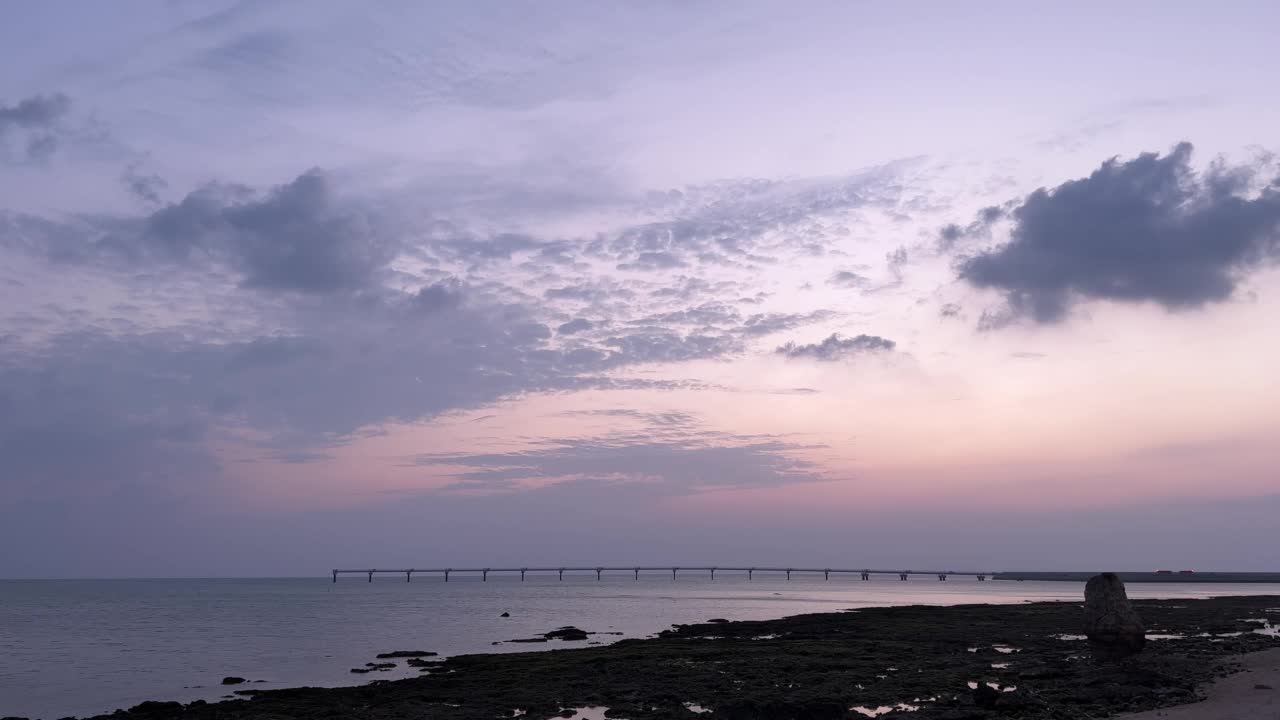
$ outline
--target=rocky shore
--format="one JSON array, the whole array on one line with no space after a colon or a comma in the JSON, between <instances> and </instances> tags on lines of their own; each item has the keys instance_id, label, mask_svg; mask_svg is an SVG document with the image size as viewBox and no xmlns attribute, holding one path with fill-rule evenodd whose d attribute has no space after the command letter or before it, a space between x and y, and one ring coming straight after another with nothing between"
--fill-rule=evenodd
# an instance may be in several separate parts
<instances>
[{"instance_id":1,"label":"rocky shore","mask_svg":"<svg viewBox=\"0 0 1280 720\"><path fill-rule=\"evenodd\" d=\"M1095 662L1081 633L1082 605L1077 602L1028 603L1020 605L919 606L872 608L753 622L718 622L674 627L655 638L588 647L584 641L564 643L566 649L513 654L456 656L425 664L423 677L342 688L307 688L253 692L250 698L216 703L148 703L98 718L117 720L276 720L327 718L383 720L438 718L452 720L573 717L575 708L591 707L611 718L694 718L709 711L713 717L799 719L882 717L923 720L977 718L1095 718L1195 702L1208 684L1239 669L1242 654L1280 647L1280 595L1208 599L1134 601L1146 624L1149 642L1140 654L1115 662Z\"/></svg>"}]
</instances>

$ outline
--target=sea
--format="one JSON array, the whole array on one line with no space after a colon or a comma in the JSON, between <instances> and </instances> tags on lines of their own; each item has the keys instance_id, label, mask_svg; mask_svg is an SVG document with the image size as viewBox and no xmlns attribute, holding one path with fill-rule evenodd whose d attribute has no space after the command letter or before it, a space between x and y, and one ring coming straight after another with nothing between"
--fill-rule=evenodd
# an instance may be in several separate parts
<instances>
[{"instance_id":1,"label":"sea","mask_svg":"<svg viewBox=\"0 0 1280 720\"><path fill-rule=\"evenodd\" d=\"M941 605L1083 599L1083 583L994 581L954 576L943 582L916 576L904 583L893 577L782 578L693 575L605 576L599 580L590 576L530 576L524 583L516 576L468 577L415 576L411 583L397 576L328 578L242 579L0 580L0 716L54 719L103 713L149 700L217 700L237 689L351 685L417 674L400 660L392 671L352 674L384 651L431 650L442 655L543 650L651 636L671 626L719 618L749 620L863 607L912 604ZM1194 598L1228 595L1280 594L1280 585L1187 583L1130 584L1129 595L1135 598ZM533 637L568 624L596 634L585 641L520 644L508 640ZM247 678L244 685L222 686L225 675Z\"/></svg>"}]
</instances>

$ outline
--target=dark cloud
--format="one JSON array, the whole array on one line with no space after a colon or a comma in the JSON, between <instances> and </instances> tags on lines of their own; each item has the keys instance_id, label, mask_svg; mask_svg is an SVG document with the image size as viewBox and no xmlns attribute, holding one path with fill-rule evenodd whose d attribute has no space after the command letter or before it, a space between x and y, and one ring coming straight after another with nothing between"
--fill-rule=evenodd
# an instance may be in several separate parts
<instances>
[{"instance_id":1,"label":"dark cloud","mask_svg":"<svg viewBox=\"0 0 1280 720\"><path fill-rule=\"evenodd\" d=\"M837 287L853 289L860 289L869 286L870 280L866 277L850 271L838 271L828 278L827 283L832 286Z\"/></svg>"},{"instance_id":2,"label":"dark cloud","mask_svg":"<svg viewBox=\"0 0 1280 720\"><path fill-rule=\"evenodd\" d=\"M314 169L260 198L245 198L245 191L208 188L188 195L182 202L162 208L148 219L143 238L149 252L182 259L209 257L221 260L240 273L245 287L321 294L365 289L375 285L376 274L396 256L399 247L369 214L336 203L326 174Z\"/></svg>"},{"instance_id":3,"label":"dark cloud","mask_svg":"<svg viewBox=\"0 0 1280 720\"><path fill-rule=\"evenodd\" d=\"M411 301L415 308L424 312L432 312L453 308L461 304L463 297L461 285L457 280L451 279L423 287L414 294Z\"/></svg>"},{"instance_id":4,"label":"dark cloud","mask_svg":"<svg viewBox=\"0 0 1280 720\"><path fill-rule=\"evenodd\" d=\"M162 201L161 193L167 188L167 183L159 176L153 173L144 175L136 165L131 165L122 174L120 179L123 186L129 193L151 205L160 205Z\"/></svg>"},{"instance_id":5,"label":"dark cloud","mask_svg":"<svg viewBox=\"0 0 1280 720\"><path fill-rule=\"evenodd\" d=\"M0 132L16 127L21 128L46 128L54 123L69 111L72 102L67 96L60 93L48 95L39 95L24 99L14 105L8 106L0 104Z\"/></svg>"},{"instance_id":6,"label":"dark cloud","mask_svg":"<svg viewBox=\"0 0 1280 720\"><path fill-rule=\"evenodd\" d=\"M594 324L590 321L584 318L576 318L557 326L557 333L560 335L569 335L589 330L593 328Z\"/></svg>"},{"instance_id":7,"label":"dark cloud","mask_svg":"<svg viewBox=\"0 0 1280 720\"><path fill-rule=\"evenodd\" d=\"M0 104L0 150L4 150L6 159L21 162L42 161L51 156L58 148L61 129L58 125L71 108L71 100L65 95L59 94L39 95L24 99L13 105Z\"/></svg>"},{"instance_id":8,"label":"dark cloud","mask_svg":"<svg viewBox=\"0 0 1280 720\"><path fill-rule=\"evenodd\" d=\"M1146 153L1126 162L1110 158L1088 177L1032 193L1012 210L1013 229L1008 243L960 262L959 276L975 287L996 289L1004 293L1008 307L989 316L986 327L994 327L1025 316L1042 323L1061 322L1075 302L1094 299L1128 302L1152 302L1172 310L1194 308L1231 298L1244 274L1264 264L1275 262L1280 254L1280 185L1276 180L1250 193L1258 168L1217 165L1199 174L1190 165L1192 146L1184 142L1167 154Z\"/></svg>"},{"instance_id":9,"label":"dark cloud","mask_svg":"<svg viewBox=\"0 0 1280 720\"><path fill-rule=\"evenodd\" d=\"M87 218L65 224L26 216L12 218L2 240L8 247L43 256L52 261L131 274L153 271L187 271L193 278L225 272L243 287L265 291L325 295L377 290L390 262L402 251L398 228L385 216L337 198L326 174L314 169L262 195L236 185L206 185L140 219ZM137 179L143 196L157 188L146 179Z\"/></svg>"},{"instance_id":10,"label":"dark cloud","mask_svg":"<svg viewBox=\"0 0 1280 720\"><path fill-rule=\"evenodd\" d=\"M953 223L944 226L939 232L937 244L939 251L946 252L951 251L960 241L968 239L989 237L991 225L1001 220L1006 216L1009 209L997 206L989 206L979 211L976 218L966 226Z\"/></svg>"},{"instance_id":11,"label":"dark cloud","mask_svg":"<svg viewBox=\"0 0 1280 720\"><path fill-rule=\"evenodd\" d=\"M896 346L896 342L881 337L863 334L850 338L844 338L837 334L832 334L820 343L800 345L790 342L778 347L775 352L790 359L812 359L822 361L833 361L850 356L869 352L892 351Z\"/></svg>"}]
</instances>

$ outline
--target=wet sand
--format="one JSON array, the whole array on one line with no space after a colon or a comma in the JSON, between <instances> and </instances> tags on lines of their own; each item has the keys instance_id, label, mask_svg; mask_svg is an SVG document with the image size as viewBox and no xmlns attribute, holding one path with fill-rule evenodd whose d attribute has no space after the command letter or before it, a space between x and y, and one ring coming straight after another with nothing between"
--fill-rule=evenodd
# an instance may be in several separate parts
<instances>
[{"instance_id":1,"label":"wet sand","mask_svg":"<svg viewBox=\"0 0 1280 720\"><path fill-rule=\"evenodd\" d=\"M1154 638L1139 656L1114 664L1094 663L1081 636L1082 608L1078 601L993 605L879 607L762 621L712 622L674 627L655 638L591 647L588 640L549 640L556 649L529 653L464 655L425 664L423 677L344 688L246 691L251 699L214 703L147 703L101 720L289 720L305 718L490 720L501 717L572 717L577 707L611 718L696 718L707 709L718 718L800 720L873 716L919 720L1042 719L1100 718L1161 708L1167 713L1203 710L1202 694L1254 701L1239 688L1268 682L1280 652L1278 595L1190 600L1147 600L1134 603ZM1266 704L1243 706L1241 717L1266 717ZM1237 717L1219 714L1147 717Z\"/></svg>"},{"instance_id":2,"label":"wet sand","mask_svg":"<svg viewBox=\"0 0 1280 720\"><path fill-rule=\"evenodd\" d=\"M1273 649L1239 657L1243 671L1218 680L1202 690L1206 696L1203 702L1124 715L1118 720L1153 720L1157 718L1168 720L1280 720L1280 649Z\"/></svg>"}]
</instances>

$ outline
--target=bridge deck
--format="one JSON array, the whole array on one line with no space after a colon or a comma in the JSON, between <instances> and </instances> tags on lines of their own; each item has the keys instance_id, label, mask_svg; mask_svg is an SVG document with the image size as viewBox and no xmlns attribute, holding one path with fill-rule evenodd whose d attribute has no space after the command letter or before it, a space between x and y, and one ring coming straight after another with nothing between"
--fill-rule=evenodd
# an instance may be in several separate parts
<instances>
[{"instance_id":1,"label":"bridge deck","mask_svg":"<svg viewBox=\"0 0 1280 720\"><path fill-rule=\"evenodd\" d=\"M912 575L932 575L943 581L949 576L972 576L982 581L993 574L985 571L924 571L859 568L840 568L761 566L662 565L616 566L543 566L509 567L365 568L341 568L332 570L333 583L342 574L366 575L370 583L374 574L404 574L407 582L415 574L441 574L447 582L451 574L480 574L485 581L489 573L518 573L523 581L527 573L557 573L561 580L566 572L595 573L599 580L605 572L631 572L637 580L641 572L672 572L673 579L680 571L709 572L713 580L717 571L746 573L750 579L756 572L771 573L784 573L789 580L792 573L822 574L828 580L831 574L857 574L865 581L872 575L897 575L901 581Z\"/></svg>"}]
</instances>

